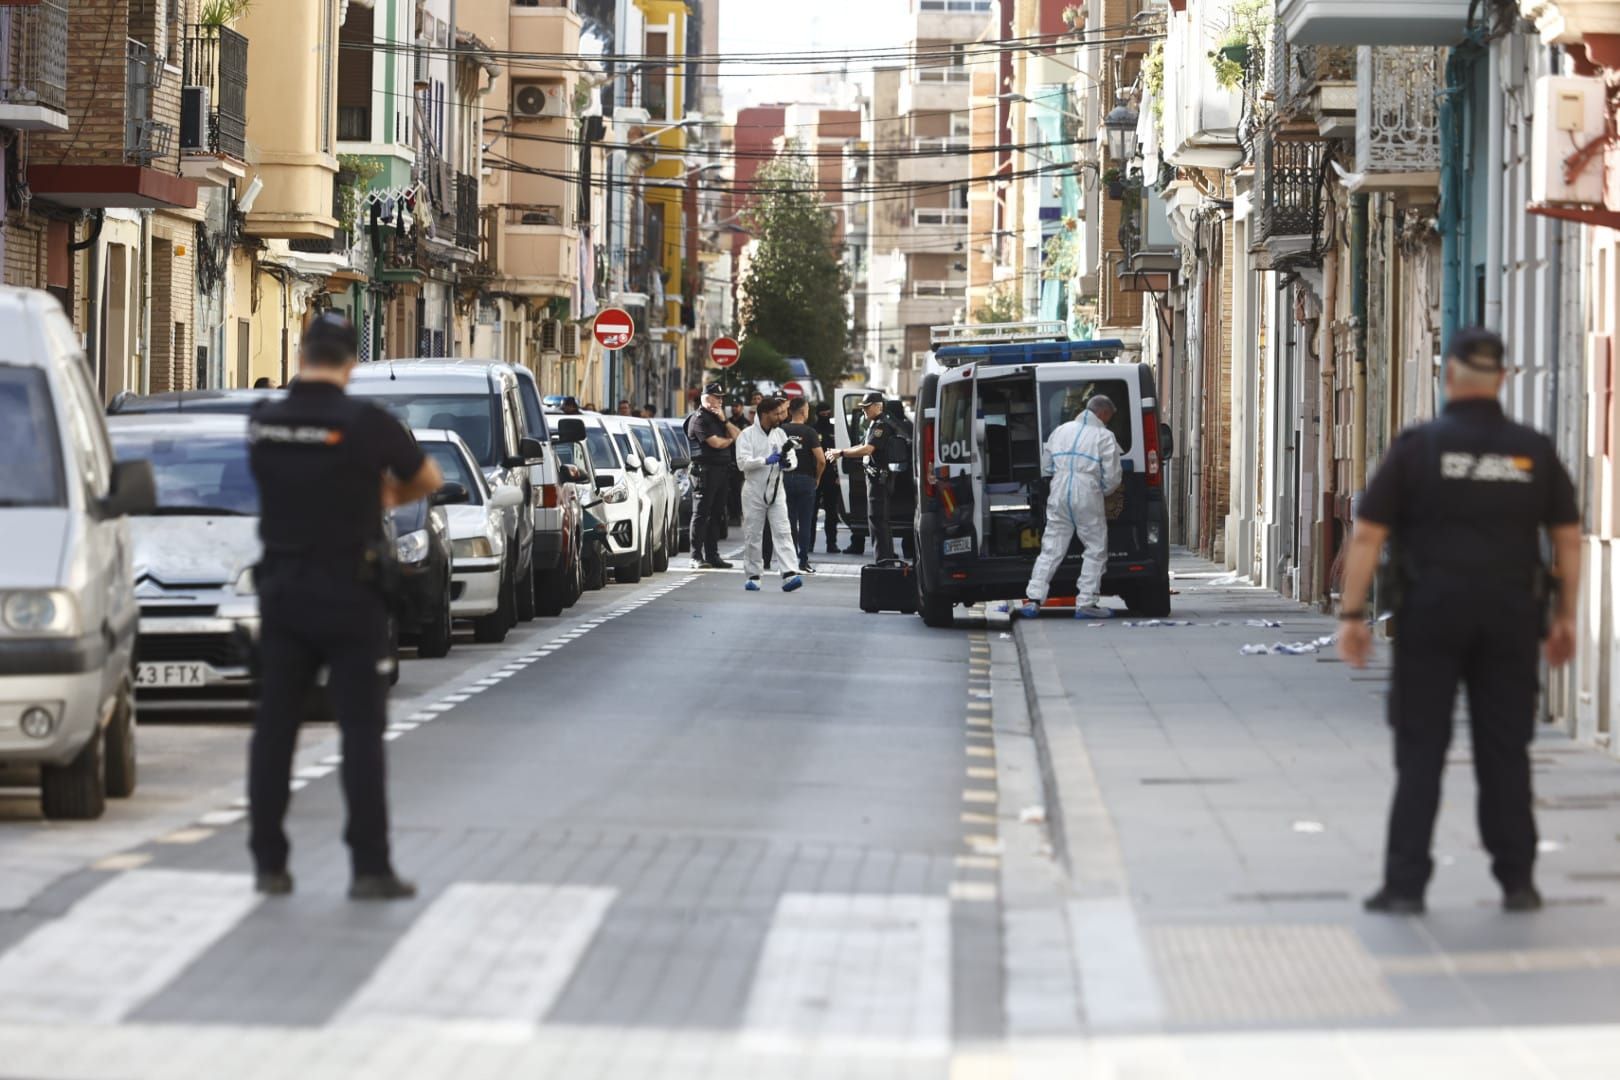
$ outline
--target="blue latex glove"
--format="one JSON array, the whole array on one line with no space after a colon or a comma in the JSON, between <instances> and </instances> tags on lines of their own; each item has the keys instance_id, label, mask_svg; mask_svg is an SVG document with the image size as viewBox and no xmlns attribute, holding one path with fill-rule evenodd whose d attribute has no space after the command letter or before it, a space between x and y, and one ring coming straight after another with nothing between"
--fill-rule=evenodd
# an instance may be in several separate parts
<instances>
[{"instance_id":1,"label":"blue latex glove","mask_svg":"<svg viewBox=\"0 0 1620 1080\"><path fill-rule=\"evenodd\" d=\"M774 451L764 460L767 465L774 465L779 463L781 459L781 455L780 452Z\"/></svg>"}]
</instances>

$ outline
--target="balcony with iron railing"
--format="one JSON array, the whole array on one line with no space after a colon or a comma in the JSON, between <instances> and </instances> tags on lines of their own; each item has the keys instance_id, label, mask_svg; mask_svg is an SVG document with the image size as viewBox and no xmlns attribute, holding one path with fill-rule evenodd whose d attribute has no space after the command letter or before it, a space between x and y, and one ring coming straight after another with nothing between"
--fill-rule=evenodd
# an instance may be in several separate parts
<instances>
[{"instance_id":1,"label":"balcony with iron railing","mask_svg":"<svg viewBox=\"0 0 1620 1080\"><path fill-rule=\"evenodd\" d=\"M455 242L458 247L474 252L478 251L480 243L479 208L479 182L477 177L458 172L455 179Z\"/></svg>"},{"instance_id":2,"label":"balcony with iron railing","mask_svg":"<svg viewBox=\"0 0 1620 1080\"><path fill-rule=\"evenodd\" d=\"M1271 76L1277 115L1311 122L1323 138L1347 138L1354 134L1357 104L1357 51L1353 46L1289 44L1278 27L1275 31L1271 51L1273 70Z\"/></svg>"},{"instance_id":3,"label":"balcony with iron railing","mask_svg":"<svg viewBox=\"0 0 1620 1080\"><path fill-rule=\"evenodd\" d=\"M7 62L0 74L0 126L21 130L62 132L68 129L67 104L68 0L42 0L33 6L8 8L10 25Z\"/></svg>"},{"instance_id":4,"label":"balcony with iron railing","mask_svg":"<svg viewBox=\"0 0 1620 1080\"><path fill-rule=\"evenodd\" d=\"M1445 51L1427 47L1362 47L1360 48L1356 129L1356 179L1352 182L1355 190L1437 189L1441 156L1437 105L1445 83Z\"/></svg>"},{"instance_id":5,"label":"balcony with iron railing","mask_svg":"<svg viewBox=\"0 0 1620 1080\"><path fill-rule=\"evenodd\" d=\"M1252 238L1252 249L1268 258L1261 261L1270 268L1316 264L1322 225L1327 142L1271 125L1261 131L1256 147L1255 210Z\"/></svg>"},{"instance_id":6,"label":"balcony with iron railing","mask_svg":"<svg viewBox=\"0 0 1620 1080\"><path fill-rule=\"evenodd\" d=\"M200 90L202 123L198 132L182 132L182 150L188 153L207 153L245 159L248 71L248 38L227 27L203 25L187 26L184 48L183 85L186 91Z\"/></svg>"},{"instance_id":7,"label":"balcony with iron railing","mask_svg":"<svg viewBox=\"0 0 1620 1080\"><path fill-rule=\"evenodd\" d=\"M164 76L164 59L155 53L150 46L133 38L126 41L125 94L125 155L127 160L145 166L166 155L172 144L174 133L173 125L155 117L156 92Z\"/></svg>"}]
</instances>

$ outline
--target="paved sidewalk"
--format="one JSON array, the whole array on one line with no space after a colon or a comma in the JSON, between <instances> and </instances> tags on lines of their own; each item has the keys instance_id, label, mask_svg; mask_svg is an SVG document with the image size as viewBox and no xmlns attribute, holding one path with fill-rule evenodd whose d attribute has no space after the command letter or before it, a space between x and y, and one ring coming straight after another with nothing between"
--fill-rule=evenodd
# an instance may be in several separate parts
<instances>
[{"instance_id":1,"label":"paved sidewalk","mask_svg":"<svg viewBox=\"0 0 1620 1080\"><path fill-rule=\"evenodd\" d=\"M1613 811L1620 799L1620 762L1544 729L1533 755L1543 850L1537 874L1550 906L1536 915L1504 915L1474 826L1474 791L1465 726L1453 744L1436 844L1439 865L1424 919L1364 915L1359 899L1377 885L1392 772L1383 708L1384 666L1356 673L1327 648L1307 655L1240 655L1243 645L1309 641L1334 632L1334 622L1266 591L1233 582L1213 566L1184 556L1177 563L1176 627L1077 622L1055 612L1013 626L1047 778L1053 840L1071 872L1069 916L1086 1033L1340 1030L1390 1027L1427 1029L1438 1040L1483 1026L1608 1025L1620 1017L1620 840ZM1535 1076L1585 1075L1550 1063L1517 1039L1516 1066ZM1612 1028L1583 1029L1593 1040L1608 1039L1609 1076L1617 1073Z\"/></svg>"}]
</instances>

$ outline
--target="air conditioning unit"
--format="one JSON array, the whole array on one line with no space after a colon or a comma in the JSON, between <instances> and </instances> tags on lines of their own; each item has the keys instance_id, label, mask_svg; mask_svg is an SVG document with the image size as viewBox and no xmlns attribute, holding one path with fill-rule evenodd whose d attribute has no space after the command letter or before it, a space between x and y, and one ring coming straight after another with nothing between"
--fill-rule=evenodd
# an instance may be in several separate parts
<instances>
[{"instance_id":1,"label":"air conditioning unit","mask_svg":"<svg viewBox=\"0 0 1620 1080\"><path fill-rule=\"evenodd\" d=\"M186 86L182 88L180 122L180 147L182 151L205 151L209 149L209 124L210 88L205 86Z\"/></svg>"},{"instance_id":2,"label":"air conditioning unit","mask_svg":"<svg viewBox=\"0 0 1620 1080\"><path fill-rule=\"evenodd\" d=\"M429 50L432 44L425 38L417 40L414 56L414 84L421 89L430 85L431 81L430 63L432 58Z\"/></svg>"},{"instance_id":3,"label":"air conditioning unit","mask_svg":"<svg viewBox=\"0 0 1620 1080\"><path fill-rule=\"evenodd\" d=\"M527 119L566 118L568 114L568 104L565 98L566 84L559 82L525 82L516 84L513 99L513 109L518 117Z\"/></svg>"},{"instance_id":4,"label":"air conditioning unit","mask_svg":"<svg viewBox=\"0 0 1620 1080\"><path fill-rule=\"evenodd\" d=\"M561 354L566 357L578 357L580 349L580 325L572 323L564 323L562 327L561 342Z\"/></svg>"},{"instance_id":5,"label":"air conditioning unit","mask_svg":"<svg viewBox=\"0 0 1620 1080\"><path fill-rule=\"evenodd\" d=\"M542 352L559 352L562 322L555 319L546 319L541 321L539 331L539 344Z\"/></svg>"},{"instance_id":6,"label":"air conditioning unit","mask_svg":"<svg viewBox=\"0 0 1620 1080\"><path fill-rule=\"evenodd\" d=\"M1602 78L1546 75L1537 78L1534 101L1530 195L1532 204L1572 204L1601 205L1604 201L1605 157L1602 146L1593 146L1607 136L1605 86Z\"/></svg>"}]
</instances>

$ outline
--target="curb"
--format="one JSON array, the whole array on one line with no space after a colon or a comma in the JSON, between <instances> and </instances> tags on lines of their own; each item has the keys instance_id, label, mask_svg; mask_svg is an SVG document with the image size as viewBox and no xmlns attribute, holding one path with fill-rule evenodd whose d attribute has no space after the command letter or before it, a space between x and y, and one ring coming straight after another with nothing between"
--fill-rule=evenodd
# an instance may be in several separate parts
<instances>
[{"instance_id":1,"label":"curb","mask_svg":"<svg viewBox=\"0 0 1620 1080\"><path fill-rule=\"evenodd\" d=\"M1114 824L1099 786L1084 739L1080 716L1062 686L1058 674L1056 651L1040 621L1015 620L1012 627L1046 801L1046 819L1053 846L1071 882L1072 893L1081 897L1111 897L1127 895L1127 878Z\"/></svg>"}]
</instances>

